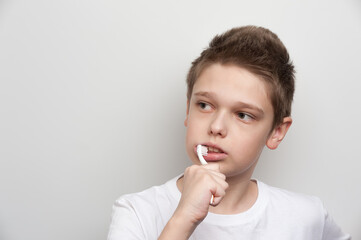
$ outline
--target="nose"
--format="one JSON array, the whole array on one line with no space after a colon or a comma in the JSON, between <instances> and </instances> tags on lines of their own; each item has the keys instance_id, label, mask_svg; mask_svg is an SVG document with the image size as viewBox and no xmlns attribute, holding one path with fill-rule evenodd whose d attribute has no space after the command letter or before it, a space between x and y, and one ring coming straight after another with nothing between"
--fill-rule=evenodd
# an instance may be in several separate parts
<instances>
[{"instance_id":1,"label":"nose","mask_svg":"<svg viewBox=\"0 0 361 240\"><path fill-rule=\"evenodd\" d=\"M227 134L226 120L226 116L224 113L220 112L214 115L214 117L211 122L209 128L209 134L215 136L225 137Z\"/></svg>"}]
</instances>

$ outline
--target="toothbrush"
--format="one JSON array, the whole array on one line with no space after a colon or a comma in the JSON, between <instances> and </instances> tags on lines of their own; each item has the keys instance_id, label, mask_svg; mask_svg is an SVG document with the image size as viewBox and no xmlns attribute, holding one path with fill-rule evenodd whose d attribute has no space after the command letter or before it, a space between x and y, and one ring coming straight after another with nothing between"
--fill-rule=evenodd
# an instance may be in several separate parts
<instances>
[{"instance_id":1,"label":"toothbrush","mask_svg":"<svg viewBox=\"0 0 361 240\"><path fill-rule=\"evenodd\" d=\"M207 163L203 157L204 156L202 155L207 156L208 151L207 147L201 145L197 145L197 154L200 161L202 165L206 165Z\"/></svg>"},{"instance_id":2,"label":"toothbrush","mask_svg":"<svg viewBox=\"0 0 361 240\"><path fill-rule=\"evenodd\" d=\"M208 151L207 147L201 145L197 145L197 154L200 161L202 165L206 165L207 163L205 159L202 157L204 156L202 155L207 156ZM210 202L211 205L213 205L214 200L214 196L212 195Z\"/></svg>"}]
</instances>

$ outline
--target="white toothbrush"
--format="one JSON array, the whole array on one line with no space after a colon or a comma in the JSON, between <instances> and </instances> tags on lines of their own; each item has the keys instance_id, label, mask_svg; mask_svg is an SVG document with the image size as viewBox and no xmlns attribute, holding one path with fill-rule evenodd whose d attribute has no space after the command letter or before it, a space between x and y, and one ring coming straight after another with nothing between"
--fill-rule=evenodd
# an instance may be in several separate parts
<instances>
[{"instance_id":1,"label":"white toothbrush","mask_svg":"<svg viewBox=\"0 0 361 240\"><path fill-rule=\"evenodd\" d=\"M200 161L202 165L206 165L207 163L203 157L204 156L202 155L207 156L208 151L207 147L201 145L197 145L197 154Z\"/></svg>"},{"instance_id":2,"label":"white toothbrush","mask_svg":"<svg viewBox=\"0 0 361 240\"><path fill-rule=\"evenodd\" d=\"M203 157L204 156L202 155L207 156L208 151L207 147L201 145L197 145L197 153L199 160L200 161L202 165L206 165L207 163ZM214 198L213 194L210 201L211 206L212 205L213 205Z\"/></svg>"}]
</instances>

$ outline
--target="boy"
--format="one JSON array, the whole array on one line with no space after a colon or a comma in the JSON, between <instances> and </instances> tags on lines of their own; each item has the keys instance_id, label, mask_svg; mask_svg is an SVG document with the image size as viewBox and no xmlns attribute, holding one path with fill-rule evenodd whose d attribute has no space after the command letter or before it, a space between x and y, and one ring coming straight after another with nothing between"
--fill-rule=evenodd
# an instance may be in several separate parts
<instances>
[{"instance_id":1,"label":"boy","mask_svg":"<svg viewBox=\"0 0 361 240\"><path fill-rule=\"evenodd\" d=\"M193 163L184 173L161 186L153 187L140 193L126 195L117 200L113 209L113 218L107 240L130 239L293 239L350 239L350 235L345 235L331 219L318 198L294 193L272 187L251 178L264 145L271 149L276 149L285 136L292 122L291 116L291 106L294 90L294 67L289 58L288 52L277 36L266 28L247 26L230 30L212 40L209 46L193 63L187 77L188 90L187 95L187 112L184 124L187 128L186 145L187 154ZM208 154L204 157L208 164L201 165L196 153L196 146L200 144L208 148Z\"/></svg>"}]
</instances>

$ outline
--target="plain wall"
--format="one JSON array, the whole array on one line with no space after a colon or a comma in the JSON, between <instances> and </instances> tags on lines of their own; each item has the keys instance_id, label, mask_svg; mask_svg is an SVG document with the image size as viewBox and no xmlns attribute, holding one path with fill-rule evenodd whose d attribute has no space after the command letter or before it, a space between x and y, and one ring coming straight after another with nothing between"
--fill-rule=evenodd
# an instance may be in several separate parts
<instances>
[{"instance_id":1,"label":"plain wall","mask_svg":"<svg viewBox=\"0 0 361 240\"><path fill-rule=\"evenodd\" d=\"M296 67L297 80L293 111L294 122L282 145L275 151L265 150L254 176L271 185L298 192L319 196L338 224L355 239L361 239L361 156L360 152L361 54L361 2L356 0L334 1L177 1L162 0L157 1L71 0L54 1L44 0L0 0L0 240L76 240L83 239L92 240L105 239L110 222L112 204L121 194L139 191L156 184L160 184L182 172L190 163L185 152L185 128L183 124L186 108L186 74L192 60L198 56L213 36L232 27L251 24L266 27L277 33L288 49Z\"/></svg>"}]
</instances>

